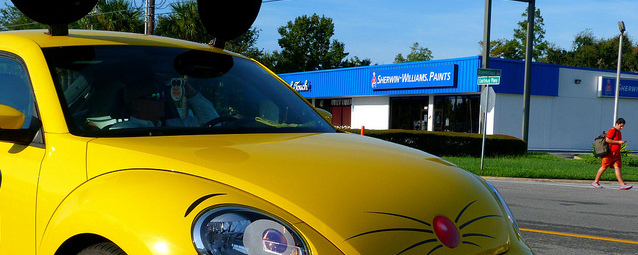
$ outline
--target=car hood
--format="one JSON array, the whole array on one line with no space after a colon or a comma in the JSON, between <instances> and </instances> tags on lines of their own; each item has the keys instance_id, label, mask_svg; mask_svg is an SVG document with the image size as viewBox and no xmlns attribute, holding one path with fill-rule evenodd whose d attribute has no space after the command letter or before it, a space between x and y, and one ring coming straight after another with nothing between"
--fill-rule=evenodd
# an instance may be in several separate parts
<instances>
[{"instance_id":1,"label":"car hood","mask_svg":"<svg viewBox=\"0 0 638 255\"><path fill-rule=\"evenodd\" d=\"M108 172L126 169L160 169L188 173L229 185L259 197L295 215L305 224L316 230L347 254L426 254L433 251L446 251L459 254L498 253L507 249L511 227L494 196L479 178L439 158L417 150L376 139L352 134L244 134L240 135L217 135L117 138L98 138L88 144L88 160L89 178ZM454 247L445 240L456 237L458 244Z\"/></svg>"}]
</instances>

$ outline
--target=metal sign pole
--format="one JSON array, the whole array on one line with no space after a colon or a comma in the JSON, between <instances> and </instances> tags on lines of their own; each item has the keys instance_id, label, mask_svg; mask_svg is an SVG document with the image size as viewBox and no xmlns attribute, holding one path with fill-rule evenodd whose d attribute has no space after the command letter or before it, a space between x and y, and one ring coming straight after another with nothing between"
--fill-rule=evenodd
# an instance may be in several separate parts
<instances>
[{"instance_id":1,"label":"metal sign pole","mask_svg":"<svg viewBox=\"0 0 638 255\"><path fill-rule=\"evenodd\" d=\"M486 85L481 93L481 106L484 110L483 121L482 126L483 138L481 156L481 164L480 168L483 169L484 163L486 137L487 118L488 112L494 107L489 103L494 104L489 101L496 101L495 98L490 100L490 94L494 94L496 92L490 93L491 87L490 89L489 85L500 85L501 71L500 69L496 69L479 68L477 71L477 81L478 85Z\"/></svg>"},{"instance_id":2,"label":"metal sign pole","mask_svg":"<svg viewBox=\"0 0 638 255\"><path fill-rule=\"evenodd\" d=\"M486 135L486 131L487 115L489 108L489 85L486 85L485 87L487 95L486 97L486 101L485 105L487 106L484 110L483 126L482 128L483 132L482 145L481 158L480 169L483 170L484 162L485 147Z\"/></svg>"}]
</instances>

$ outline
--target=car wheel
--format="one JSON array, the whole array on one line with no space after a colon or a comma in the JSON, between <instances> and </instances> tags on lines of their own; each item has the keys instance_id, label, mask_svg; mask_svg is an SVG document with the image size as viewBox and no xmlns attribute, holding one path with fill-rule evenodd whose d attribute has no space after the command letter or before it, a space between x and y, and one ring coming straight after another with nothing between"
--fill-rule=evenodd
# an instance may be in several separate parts
<instances>
[{"instance_id":1,"label":"car wheel","mask_svg":"<svg viewBox=\"0 0 638 255\"><path fill-rule=\"evenodd\" d=\"M102 242L104 243L99 243L88 247L78 253L78 255L126 255L126 253L116 245L114 243L106 242Z\"/></svg>"}]
</instances>

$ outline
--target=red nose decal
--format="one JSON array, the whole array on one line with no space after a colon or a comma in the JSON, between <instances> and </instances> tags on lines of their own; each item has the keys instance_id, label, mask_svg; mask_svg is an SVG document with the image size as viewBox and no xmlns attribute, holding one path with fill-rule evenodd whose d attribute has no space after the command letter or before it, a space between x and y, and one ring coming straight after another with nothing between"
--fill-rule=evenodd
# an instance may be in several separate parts
<instances>
[{"instance_id":1,"label":"red nose decal","mask_svg":"<svg viewBox=\"0 0 638 255\"><path fill-rule=\"evenodd\" d=\"M434 231L436 235L443 245L449 248L456 248L459 244L460 240L460 236L458 231L455 225L447 218L443 216L436 216L433 221L433 225Z\"/></svg>"}]
</instances>

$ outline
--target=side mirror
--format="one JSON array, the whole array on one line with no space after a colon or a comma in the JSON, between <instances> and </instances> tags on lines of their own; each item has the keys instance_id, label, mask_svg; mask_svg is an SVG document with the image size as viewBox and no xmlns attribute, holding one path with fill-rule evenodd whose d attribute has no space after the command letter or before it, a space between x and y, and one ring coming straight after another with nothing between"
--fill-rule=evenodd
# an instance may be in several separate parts
<instances>
[{"instance_id":1,"label":"side mirror","mask_svg":"<svg viewBox=\"0 0 638 255\"><path fill-rule=\"evenodd\" d=\"M5 105L0 105L0 129L21 129L24 123L25 117L23 113L12 107Z\"/></svg>"},{"instance_id":2,"label":"side mirror","mask_svg":"<svg viewBox=\"0 0 638 255\"><path fill-rule=\"evenodd\" d=\"M324 109L320 108L315 108L320 115L327 121L330 123L332 123L332 114L328 111Z\"/></svg>"},{"instance_id":3,"label":"side mirror","mask_svg":"<svg viewBox=\"0 0 638 255\"><path fill-rule=\"evenodd\" d=\"M31 126L27 129L22 129L25 118L24 114L12 107L4 105L0 105L0 141L5 141L25 145L31 144L41 127L41 123L39 119L35 118L31 121Z\"/></svg>"}]
</instances>

